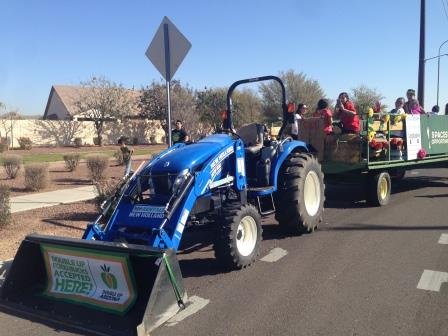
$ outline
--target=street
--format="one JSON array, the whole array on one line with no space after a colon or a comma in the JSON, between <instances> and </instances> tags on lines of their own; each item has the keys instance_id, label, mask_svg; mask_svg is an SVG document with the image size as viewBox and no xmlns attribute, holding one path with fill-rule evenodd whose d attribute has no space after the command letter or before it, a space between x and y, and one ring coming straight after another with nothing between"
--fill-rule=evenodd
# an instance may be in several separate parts
<instances>
[{"instance_id":1,"label":"street","mask_svg":"<svg viewBox=\"0 0 448 336\"><path fill-rule=\"evenodd\" d=\"M390 204L380 208L368 208L363 201L352 201L362 199L362 189L349 186L329 186L323 222L315 233L291 237L283 233L272 216L264 219L261 258L270 255L267 261L257 261L253 266L241 271L224 272L214 260L210 233L195 229L189 232L183 249L178 255L188 295L197 299L199 307L151 333L156 336L179 335L446 335L448 331L446 308L448 304L448 285L439 283L448 280L448 240L444 234L448 234L447 206L448 188L448 172L444 168L408 171L405 180L393 184ZM0 310L0 329L3 335L83 335L63 326L35 323Z\"/></svg>"}]
</instances>

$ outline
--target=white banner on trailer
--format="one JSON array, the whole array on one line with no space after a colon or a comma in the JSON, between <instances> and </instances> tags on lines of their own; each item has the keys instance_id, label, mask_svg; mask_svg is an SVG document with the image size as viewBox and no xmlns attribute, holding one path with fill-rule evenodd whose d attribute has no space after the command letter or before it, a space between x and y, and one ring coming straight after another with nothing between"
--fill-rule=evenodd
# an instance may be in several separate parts
<instances>
[{"instance_id":1,"label":"white banner on trailer","mask_svg":"<svg viewBox=\"0 0 448 336\"><path fill-rule=\"evenodd\" d=\"M417 155L418 151L422 148L421 136L420 115L408 115L406 118L406 138L407 160L412 160L417 159Z\"/></svg>"}]
</instances>

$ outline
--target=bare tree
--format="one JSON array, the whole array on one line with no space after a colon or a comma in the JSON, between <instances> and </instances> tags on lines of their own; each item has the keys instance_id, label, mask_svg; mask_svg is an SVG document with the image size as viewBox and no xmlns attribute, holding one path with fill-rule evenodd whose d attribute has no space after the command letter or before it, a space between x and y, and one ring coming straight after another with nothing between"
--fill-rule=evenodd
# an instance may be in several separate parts
<instances>
[{"instance_id":1,"label":"bare tree","mask_svg":"<svg viewBox=\"0 0 448 336\"><path fill-rule=\"evenodd\" d=\"M13 135L14 125L16 124L17 120L23 119L21 115L19 114L17 109L16 109L0 115L0 139L4 137L6 142L9 137L11 139L9 145L11 149L13 146Z\"/></svg>"},{"instance_id":2,"label":"bare tree","mask_svg":"<svg viewBox=\"0 0 448 336\"><path fill-rule=\"evenodd\" d=\"M308 78L303 72L297 73L293 70L289 70L285 72L280 72L279 77L281 78L285 85L287 96L287 102L300 103L304 103L311 107L310 112L315 108L319 99L325 98L325 94L318 81ZM282 116L281 105L281 88L279 84L273 81L266 83L262 83L260 86L260 91L263 101L263 107L265 119L268 121L275 121Z\"/></svg>"},{"instance_id":3,"label":"bare tree","mask_svg":"<svg viewBox=\"0 0 448 336\"><path fill-rule=\"evenodd\" d=\"M352 99L355 105L358 114L366 114L369 108L374 107L376 102L380 102L385 97L375 89L370 88L365 85L360 85L352 90ZM386 108L386 106L382 106L382 109Z\"/></svg>"},{"instance_id":4,"label":"bare tree","mask_svg":"<svg viewBox=\"0 0 448 336\"><path fill-rule=\"evenodd\" d=\"M194 138L198 129L199 117L195 108L195 92L187 85L183 86L180 81L173 80L171 83L170 95L171 107L171 117L173 122L177 119L182 120L185 128L190 135ZM167 117L167 109L166 86L161 83L153 82L143 90L139 103L140 115L146 119L159 121L161 126L167 135L168 130ZM155 123L146 123L147 126L153 128Z\"/></svg>"},{"instance_id":5,"label":"bare tree","mask_svg":"<svg viewBox=\"0 0 448 336\"><path fill-rule=\"evenodd\" d=\"M79 133L81 129L81 122L73 120L38 120L36 122L37 130L43 137L47 138L51 138L55 141L58 146L66 146L71 145L74 139Z\"/></svg>"},{"instance_id":6,"label":"bare tree","mask_svg":"<svg viewBox=\"0 0 448 336\"><path fill-rule=\"evenodd\" d=\"M136 94L131 90L124 89L121 84L117 84L103 77L93 77L89 80L81 83L83 89L78 100L74 104L78 113L84 117L93 121L98 139L98 145L102 146L104 130L104 124L106 120L117 120L132 114L132 111L136 109L137 100L136 99Z\"/></svg>"}]
</instances>

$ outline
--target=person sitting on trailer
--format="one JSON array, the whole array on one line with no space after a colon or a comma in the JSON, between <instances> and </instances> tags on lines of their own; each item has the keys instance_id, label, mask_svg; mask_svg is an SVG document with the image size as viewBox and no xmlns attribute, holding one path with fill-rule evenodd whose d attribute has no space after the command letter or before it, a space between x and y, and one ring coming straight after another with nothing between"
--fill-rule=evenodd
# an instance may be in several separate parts
<instances>
[{"instance_id":1,"label":"person sitting on trailer","mask_svg":"<svg viewBox=\"0 0 448 336\"><path fill-rule=\"evenodd\" d=\"M340 120L342 124L342 133L349 134L355 134L360 132L360 121L358 116L354 105L349 99L348 93L343 92L338 95L337 103L335 109L334 118Z\"/></svg>"},{"instance_id":2,"label":"person sitting on trailer","mask_svg":"<svg viewBox=\"0 0 448 336\"><path fill-rule=\"evenodd\" d=\"M438 115L440 110L439 106L438 105L434 105L432 108L431 113L431 115Z\"/></svg>"},{"instance_id":3,"label":"person sitting on trailer","mask_svg":"<svg viewBox=\"0 0 448 336\"><path fill-rule=\"evenodd\" d=\"M390 111L390 114L397 115L405 114L406 113L404 109L405 101L406 100L402 97L400 97L396 99L395 104L395 108Z\"/></svg>"},{"instance_id":4,"label":"person sitting on trailer","mask_svg":"<svg viewBox=\"0 0 448 336\"><path fill-rule=\"evenodd\" d=\"M413 89L408 89L406 94L407 96L408 101L404 104L404 109L407 114L419 115L417 114L425 114L425 113L424 109L420 106L419 102L415 97L415 90Z\"/></svg>"},{"instance_id":5,"label":"person sitting on trailer","mask_svg":"<svg viewBox=\"0 0 448 336\"><path fill-rule=\"evenodd\" d=\"M333 120L332 118L333 114L329 107L329 102L325 99L320 99L318 102L316 111L314 112L313 117L319 117L324 119L324 129L323 129L325 134L328 135L333 133Z\"/></svg>"},{"instance_id":6,"label":"person sitting on trailer","mask_svg":"<svg viewBox=\"0 0 448 336\"><path fill-rule=\"evenodd\" d=\"M291 137L296 140L298 139L299 127L299 123L302 118L303 114L308 110L308 107L305 105L307 104L300 103L295 113L294 114L294 122L291 126L291 131L290 129Z\"/></svg>"}]
</instances>

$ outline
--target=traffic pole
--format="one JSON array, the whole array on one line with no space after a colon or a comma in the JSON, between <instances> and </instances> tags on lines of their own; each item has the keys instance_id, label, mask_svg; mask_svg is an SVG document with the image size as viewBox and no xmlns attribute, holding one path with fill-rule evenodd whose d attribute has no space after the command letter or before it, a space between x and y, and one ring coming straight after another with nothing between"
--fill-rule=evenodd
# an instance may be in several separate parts
<instances>
[{"instance_id":1,"label":"traffic pole","mask_svg":"<svg viewBox=\"0 0 448 336\"><path fill-rule=\"evenodd\" d=\"M418 99L421 106L424 107L424 94L425 88L424 90L425 80L425 0L421 0L420 21L420 37L419 56L419 60L418 83Z\"/></svg>"}]
</instances>

